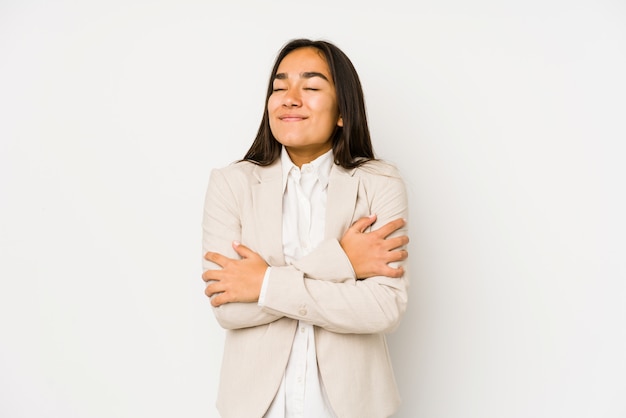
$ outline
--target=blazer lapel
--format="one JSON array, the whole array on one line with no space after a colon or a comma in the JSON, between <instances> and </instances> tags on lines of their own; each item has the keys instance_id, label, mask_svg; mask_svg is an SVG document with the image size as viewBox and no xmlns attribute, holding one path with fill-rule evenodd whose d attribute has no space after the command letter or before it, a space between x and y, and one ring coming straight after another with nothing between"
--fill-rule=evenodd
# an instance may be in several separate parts
<instances>
[{"instance_id":1,"label":"blazer lapel","mask_svg":"<svg viewBox=\"0 0 626 418\"><path fill-rule=\"evenodd\" d=\"M325 235L326 238L340 238L350 226L353 220L357 196L359 182L357 178L353 177L354 169L348 170L334 164L329 177L327 200Z\"/></svg>"},{"instance_id":2,"label":"blazer lapel","mask_svg":"<svg viewBox=\"0 0 626 418\"><path fill-rule=\"evenodd\" d=\"M274 163L268 167L256 166L253 175L260 181L252 187L253 205L255 220L255 228L258 228L259 242L263 242L263 248L258 250L261 255L265 256L270 265L285 265L283 250L282 235L282 203L283 199L282 176L282 172L280 158Z\"/></svg>"}]
</instances>

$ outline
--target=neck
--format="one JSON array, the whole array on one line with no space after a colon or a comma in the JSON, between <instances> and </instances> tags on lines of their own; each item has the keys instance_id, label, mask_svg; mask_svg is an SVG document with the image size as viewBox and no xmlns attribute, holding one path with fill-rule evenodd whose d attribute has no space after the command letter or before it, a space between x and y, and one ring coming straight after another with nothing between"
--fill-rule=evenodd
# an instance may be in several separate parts
<instances>
[{"instance_id":1,"label":"neck","mask_svg":"<svg viewBox=\"0 0 626 418\"><path fill-rule=\"evenodd\" d=\"M288 154L294 165L300 168L305 164L309 163L329 151L331 147L326 148L317 150L314 152L310 152L298 150L295 150L289 147L285 147Z\"/></svg>"}]
</instances>

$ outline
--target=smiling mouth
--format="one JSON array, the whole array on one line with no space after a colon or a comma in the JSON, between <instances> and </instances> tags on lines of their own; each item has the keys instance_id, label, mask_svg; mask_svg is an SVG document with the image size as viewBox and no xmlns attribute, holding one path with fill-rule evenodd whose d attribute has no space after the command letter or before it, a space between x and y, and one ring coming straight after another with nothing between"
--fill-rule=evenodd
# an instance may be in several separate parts
<instances>
[{"instance_id":1,"label":"smiling mouth","mask_svg":"<svg viewBox=\"0 0 626 418\"><path fill-rule=\"evenodd\" d=\"M303 116L291 115L284 115L286 116L281 116L280 115L279 120L287 122L293 122L302 121L306 119L307 118Z\"/></svg>"}]
</instances>

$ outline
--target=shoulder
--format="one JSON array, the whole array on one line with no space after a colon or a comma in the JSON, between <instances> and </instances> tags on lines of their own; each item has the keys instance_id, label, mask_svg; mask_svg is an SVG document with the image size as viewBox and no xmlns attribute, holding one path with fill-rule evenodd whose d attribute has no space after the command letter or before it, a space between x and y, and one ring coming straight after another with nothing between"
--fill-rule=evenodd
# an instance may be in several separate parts
<instances>
[{"instance_id":1,"label":"shoulder","mask_svg":"<svg viewBox=\"0 0 626 418\"><path fill-rule=\"evenodd\" d=\"M207 196L218 196L241 195L241 193L251 189L251 183L254 178L253 173L256 166L249 162L234 162L226 166L214 168L211 169L208 184Z\"/></svg>"},{"instance_id":2,"label":"shoulder","mask_svg":"<svg viewBox=\"0 0 626 418\"><path fill-rule=\"evenodd\" d=\"M399 170L395 164L389 161L383 160L370 160L355 169L354 174L356 177L366 178L392 179L403 180Z\"/></svg>"},{"instance_id":3,"label":"shoulder","mask_svg":"<svg viewBox=\"0 0 626 418\"><path fill-rule=\"evenodd\" d=\"M225 166L213 169L212 172L216 172L222 174L226 176L250 176L253 172L258 166L251 162L247 161L235 161Z\"/></svg>"},{"instance_id":4,"label":"shoulder","mask_svg":"<svg viewBox=\"0 0 626 418\"><path fill-rule=\"evenodd\" d=\"M213 187L225 190L230 189L231 193L238 195L242 194L247 195L252 192L255 186L263 184L273 187L280 187L282 176L280 160L278 160L267 166L261 166L248 161L238 161L221 168L216 168L211 171L209 185Z\"/></svg>"},{"instance_id":5,"label":"shoulder","mask_svg":"<svg viewBox=\"0 0 626 418\"><path fill-rule=\"evenodd\" d=\"M223 183L233 185L248 185L255 177L254 173L261 168L262 168L248 161L237 161L225 166L212 169L210 176L211 182Z\"/></svg>"},{"instance_id":6,"label":"shoulder","mask_svg":"<svg viewBox=\"0 0 626 418\"><path fill-rule=\"evenodd\" d=\"M354 170L353 175L359 182L370 197L377 196L388 196L391 200L401 196L406 195L406 185L401 173L397 166L391 162L383 160L372 160L363 164Z\"/></svg>"}]
</instances>

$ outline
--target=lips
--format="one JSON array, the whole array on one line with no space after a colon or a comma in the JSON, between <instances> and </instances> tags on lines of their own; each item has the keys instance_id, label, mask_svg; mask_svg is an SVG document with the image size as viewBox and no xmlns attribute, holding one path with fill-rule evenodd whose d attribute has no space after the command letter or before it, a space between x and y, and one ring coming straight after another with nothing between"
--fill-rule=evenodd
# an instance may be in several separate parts
<instances>
[{"instance_id":1,"label":"lips","mask_svg":"<svg viewBox=\"0 0 626 418\"><path fill-rule=\"evenodd\" d=\"M290 114L286 114L278 117L279 120L287 122L296 122L301 121L306 119L307 117L300 115Z\"/></svg>"}]
</instances>

